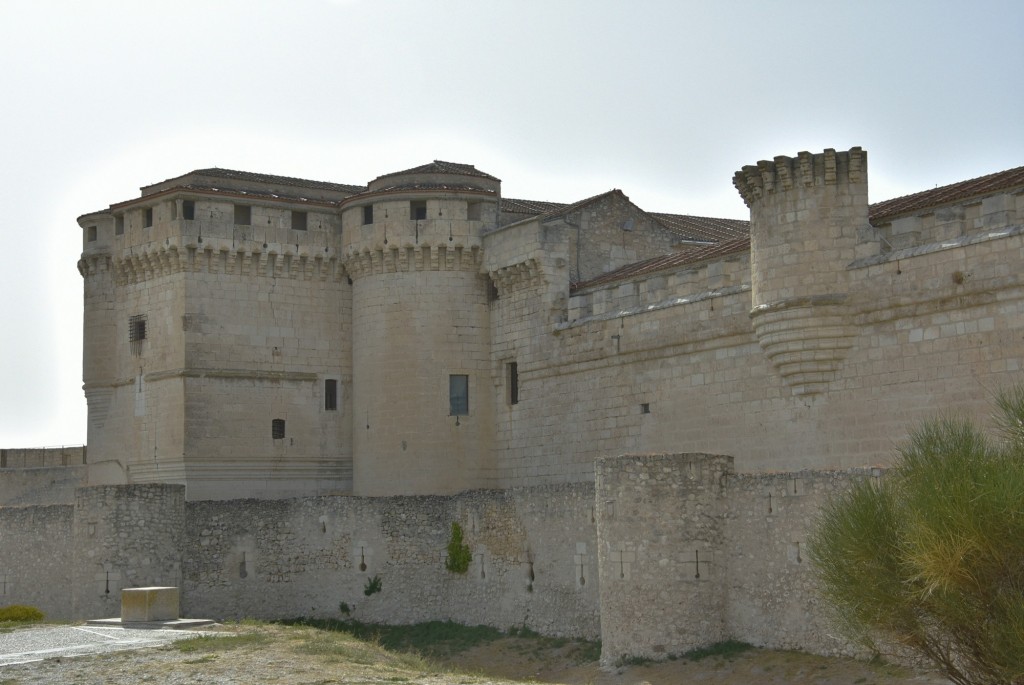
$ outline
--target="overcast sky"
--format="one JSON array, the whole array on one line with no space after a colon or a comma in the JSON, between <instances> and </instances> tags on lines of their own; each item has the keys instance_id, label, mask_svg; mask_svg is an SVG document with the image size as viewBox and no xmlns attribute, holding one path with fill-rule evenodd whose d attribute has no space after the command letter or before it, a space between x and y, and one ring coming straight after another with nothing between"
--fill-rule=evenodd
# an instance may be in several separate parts
<instances>
[{"instance_id":1,"label":"overcast sky","mask_svg":"<svg viewBox=\"0 0 1024 685\"><path fill-rule=\"evenodd\" d=\"M1024 165L1024 6L1020 0L751 1L419 1L349 0L116 2L0 0L0 225L3 240L0 411L0 447L79 444L85 441L86 408L81 388L82 283L75 266L82 247L76 216L137 196L139 187L196 169L214 166L354 184L436 159L470 163L502 179L504 196L569 202L617 187L647 210L738 218L748 215L730 180L739 167L781 154L860 146L869 151L871 202Z\"/></svg>"}]
</instances>

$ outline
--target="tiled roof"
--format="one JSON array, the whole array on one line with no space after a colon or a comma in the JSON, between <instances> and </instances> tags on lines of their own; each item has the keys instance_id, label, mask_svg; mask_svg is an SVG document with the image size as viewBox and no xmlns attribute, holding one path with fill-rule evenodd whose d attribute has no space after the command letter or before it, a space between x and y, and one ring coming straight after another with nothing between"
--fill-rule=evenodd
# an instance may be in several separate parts
<instances>
[{"instance_id":1,"label":"tiled roof","mask_svg":"<svg viewBox=\"0 0 1024 685\"><path fill-rule=\"evenodd\" d=\"M435 160L431 163L401 171L394 172L383 175L377 178L386 178L390 176L409 174L433 173L450 174L456 174L474 176L488 179L498 181L499 179L477 169L472 165Z\"/></svg>"},{"instance_id":2,"label":"tiled roof","mask_svg":"<svg viewBox=\"0 0 1024 685\"><path fill-rule=\"evenodd\" d=\"M750 235L731 239L712 245L686 248L677 252L633 263L584 282L573 284L571 290L576 291L585 288L647 275L660 271L674 269L715 259L729 255L750 251Z\"/></svg>"},{"instance_id":3,"label":"tiled roof","mask_svg":"<svg viewBox=\"0 0 1024 685\"><path fill-rule=\"evenodd\" d=\"M896 216L989 194L1002 190L1024 185L1024 166L1008 170L880 202L869 206L869 220L873 223L883 222Z\"/></svg>"},{"instance_id":4,"label":"tiled roof","mask_svg":"<svg viewBox=\"0 0 1024 685\"><path fill-rule=\"evenodd\" d=\"M690 239L711 242L726 241L749 236L749 221L743 220L729 219L660 213L648 213L654 217L664 226L675 233L686 236Z\"/></svg>"},{"instance_id":5,"label":"tiled roof","mask_svg":"<svg viewBox=\"0 0 1024 685\"><path fill-rule=\"evenodd\" d=\"M284 185L353 193L365 190L365 186L342 184L266 174L217 168L194 170L191 174L201 175L210 177Z\"/></svg>"},{"instance_id":6,"label":"tiled roof","mask_svg":"<svg viewBox=\"0 0 1024 685\"><path fill-rule=\"evenodd\" d=\"M571 204L555 207L538 217L542 220L547 220L559 218L599 200L617 194L628 202L630 201L620 189L613 189L608 191L589 197Z\"/></svg>"},{"instance_id":7,"label":"tiled roof","mask_svg":"<svg viewBox=\"0 0 1024 685\"><path fill-rule=\"evenodd\" d=\"M501 211L509 213L518 213L536 215L544 214L568 206L564 203L538 201L519 199L501 198Z\"/></svg>"},{"instance_id":8,"label":"tiled roof","mask_svg":"<svg viewBox=\"0 0 1024 685\"><path fill-rule=\"evenodd\" d=\"M455 191L481 191L493 194L493 191L468 184L446 183L403 183L380 188L376 188L372 191L366 191L373 194L384 192L414 190L432 190Z\"/></svg>"}]
</instances>

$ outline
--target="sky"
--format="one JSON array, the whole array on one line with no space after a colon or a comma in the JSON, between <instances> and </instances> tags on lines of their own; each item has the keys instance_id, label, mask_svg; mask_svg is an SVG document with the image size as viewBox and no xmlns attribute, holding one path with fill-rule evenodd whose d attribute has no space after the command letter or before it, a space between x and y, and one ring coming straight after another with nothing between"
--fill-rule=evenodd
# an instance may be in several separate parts
<instances>
[{"instance_id":1,"label":"sky","mask_svg":"<svg viewBox=\"0 0 1024 685\"><path fill-rule=\"evenodd\" d=\"M618 187L646 210L734 218L749 218L730 180L739 167L778 155L861 146L868 151L871 202L1024 165L1024 4L1018 0L709 1L667 0L474 0L106 1L0 0L0 233L5 247L0 268L0 448L83 444L87 411L81 387L82 283L76 267L83 240L75 217L138 196L139 188L199 168L218 167L353 184L436 159L469 163L501 179L505 197L570 202Z\"/></svg>"}]
</instances>

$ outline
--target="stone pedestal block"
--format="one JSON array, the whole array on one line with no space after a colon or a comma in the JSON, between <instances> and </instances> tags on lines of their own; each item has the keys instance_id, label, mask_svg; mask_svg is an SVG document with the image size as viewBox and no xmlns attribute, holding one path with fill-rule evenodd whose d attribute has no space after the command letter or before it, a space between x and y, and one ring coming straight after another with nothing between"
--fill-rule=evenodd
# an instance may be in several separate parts
<instances>
[{"instance_id":1,"label":"stone pedestal block","mask_svg":"<svg viewBox=\"0 0 1024 685\"><path fill-rule=\"evenodd\" d=\"M176 620L179 616L179 589L175 587L145 587L122 589L121 618L122 622L139 622Z\"/></svg>"}]
</instances>

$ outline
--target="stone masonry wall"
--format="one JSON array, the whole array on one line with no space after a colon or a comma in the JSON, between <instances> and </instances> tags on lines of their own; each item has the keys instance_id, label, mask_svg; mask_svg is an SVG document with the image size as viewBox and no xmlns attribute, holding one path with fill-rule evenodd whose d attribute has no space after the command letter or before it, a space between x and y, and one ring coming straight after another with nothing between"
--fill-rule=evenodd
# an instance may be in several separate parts
<instances>
[{"instance_id":1,"label":"stone masonry wall","mask_svg":"<svg viewBox=\"0 0 1024 685\"><path fill-rule=\"evenodd\" d=\"M658 454L609 458L599 461L597 487L601 602L602 660L609 664L625 657L664 658L730 638L761 646L826 654L854 654L854 649L838 636L818 595L807 557L806 540L818 510L833 495L844 490L856 478L880 477L882 470L814 471L768 474L733 474L729 457L699 454Z\"/></svg>"},{"instance_id":2,"label":"stone masonry wall","mask_svg":"<svg viewBox=\"0 0 1024 685\"><path fill-rule=\"evenodd\" d=\"M21 604L36 606L50 619L68 618L74 563L72 552L73 528L73 505L65 504L45 506L0 506L0 605Z\"/></svg>"}]
</instances>

